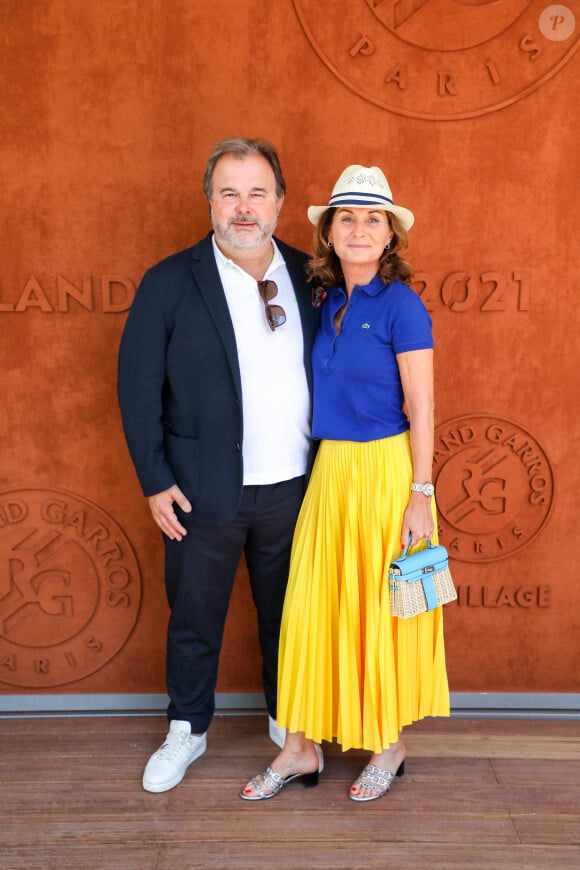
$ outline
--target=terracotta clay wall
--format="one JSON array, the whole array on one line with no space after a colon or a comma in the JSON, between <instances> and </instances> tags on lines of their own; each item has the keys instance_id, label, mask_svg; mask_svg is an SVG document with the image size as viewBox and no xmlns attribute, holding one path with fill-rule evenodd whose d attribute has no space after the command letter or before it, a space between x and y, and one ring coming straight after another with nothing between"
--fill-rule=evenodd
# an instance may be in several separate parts
<instances>
[{"instance_id":1,"label":"terracotta clay wall","mask_svg":"<svg viewBox=\"0 0 580 870\"><path fill-rule=\"evenodd\" d=\"M328 193L340 171L349 163L377 164L386 169L397 199L417 214L409 256L417 271L415 285L432 313L437 344L437 447L435 467L443 540L450 552L460 600L446 609L449 674L453 692L578 692L580 580L569 552L578 539L579 390L578 385L578 63L575 54L580 16L576 0L556 5L543 0L219 0L2 0L0 74L2 213L0 276L1 439L0 492L0 692L5 693L163 693L166 609L162 580L162 549L126 452L115 396L116 349L136 285L147 266L205 234L209 225L200 182L211 143L226 135L264 136L278 145L290 189L278 232L289 241L307 249L312 238L304 210ZM227 630L219 687L222 692L260 692L255 618L241 567Z\"/></svg>"}]
</instances>

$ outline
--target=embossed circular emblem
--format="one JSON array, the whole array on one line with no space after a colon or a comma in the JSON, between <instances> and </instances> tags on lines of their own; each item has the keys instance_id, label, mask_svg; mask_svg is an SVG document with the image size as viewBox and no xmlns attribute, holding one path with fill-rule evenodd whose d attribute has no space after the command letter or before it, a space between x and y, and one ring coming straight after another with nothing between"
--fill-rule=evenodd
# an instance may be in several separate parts
<instances>
[{"instance_id":1,"label":"embossed circular emblem","mask_svg":"<svg viewBox=\"0 0 580 870\"><path fill-rule=\"evenodd\" d=\"M325 0L294 0L295 9L309 42L325 64L351 90L377 105L406 116L436 120L469 118L498 110L525 96L556 73L572 56L578 45L575 17L569 7L549 4L544 0L351 0L342 4Z\"/></svg>"},{"instance_id":2,"label":"embossed circular emblem","mask_svg":"<svg viewBox=\"0 0 580 870\"><path fill-rule=\"evenodd\" d=\"M537 439L513 422L490 416L474 414L449 420L436 427L434 469L441 541L454 559L472 562L492 561L511 554L525 546L537 535L550 514L554 493L554 476L547 456Z\"/></svg>"},{"instance_id":3,"label":"embossed circular emblem","mask_svg":"<svg viewBox=\"0 0 580 870\"><path fill-rule=\"evenodd\" d=\"M75 494L61 490L34 488L0 492L0 681L21 687L46 688L74 682L97 671L117 654L132 632L138 615L141 596L141 578L135 555L122 529L102 508Z\"/></svg>"}]
</instances>

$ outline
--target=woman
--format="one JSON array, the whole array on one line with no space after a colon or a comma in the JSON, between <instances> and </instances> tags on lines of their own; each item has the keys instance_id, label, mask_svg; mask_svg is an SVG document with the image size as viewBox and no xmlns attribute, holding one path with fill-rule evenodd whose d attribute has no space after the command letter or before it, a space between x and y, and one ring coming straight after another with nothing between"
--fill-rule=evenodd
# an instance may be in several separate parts
<instances>
[{"instance_id":1,"label":"woman","mask_svg":"<svg viewBox=\"0 0 580 870\"><path fill-rule=\"evenodd\" d=\"M314 785L323 767L320 741L337 739L343 749L363 748L373 753L369 762L349 790L353 801L372 801L387 793L395 777L404 774L405 748L400 736L402 727L425 717L449 715L449 693L446 672L441 608L406 620L390 617L387 569L410 538L412 545L436 537L432 477L434 437L433 362L431 320L419 296L407 285L412 269L400 256L415 218L408 209L394 205L387 179L379 168L353 165L341 173L327 206L310 206L308 216L317 229L311 268L317 302L323 301L321 326L313 348L314 395L313 437L321 441L311 479L296 528L281 632L277 721L288 730L284 747L267 771L251 780L239 795L248 801L272 798L291 780L302 776L305 785Z\"/></svg>"}]
</instances>

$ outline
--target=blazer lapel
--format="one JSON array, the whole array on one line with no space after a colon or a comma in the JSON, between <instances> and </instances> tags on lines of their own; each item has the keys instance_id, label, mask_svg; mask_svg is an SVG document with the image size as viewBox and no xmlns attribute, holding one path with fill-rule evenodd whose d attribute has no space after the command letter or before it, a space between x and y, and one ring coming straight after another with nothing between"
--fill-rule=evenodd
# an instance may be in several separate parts
<instances>
[{"instance_id":1,"label":"blazer lapel","mask_svg":"<svg viewBox=\"0 0 580 870\"><path fill-rule=\"evenodd\" d=\"M191 269L195 283L215 324L226 354L238 396L241 402L242 395L241 380L235 335L224 291L215 259L212 242L211 232L192 248ZM311 349L319 318L319 311L312 307L311 294L303 261L294 254L292 249L276 238L277 243L285 260L291 280L295 290L301 319L304 342L304 364L309 388L312 393Z\"/></svg>"},{"instance_id":2,"label":"blazer lapel","mask_svg":"<svg viewBox=\"0 0 580 870\"><path fill-rule=\"evenodd\" d=\"M210 234L193 247L191 269L195 282L213 320L224 347L238 396L241 402L242 396L241 381L235 335L225 295L216 263Z\"/></svg>"}]
</instances>

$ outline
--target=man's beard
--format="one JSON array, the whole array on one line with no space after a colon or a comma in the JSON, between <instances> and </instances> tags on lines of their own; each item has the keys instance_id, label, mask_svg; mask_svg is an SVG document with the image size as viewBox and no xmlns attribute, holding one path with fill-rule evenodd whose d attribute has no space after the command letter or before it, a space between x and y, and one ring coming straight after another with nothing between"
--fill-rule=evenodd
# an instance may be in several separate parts
<instances>
[{"instance_id":1,"label":"man's beard","mask_svg":"<svg viewBox=\"0 0 580 870\"><path fill-rule=\"evenodd\" d=\"M228 247L234 250L242 251L246 251L261 247L266 242L270 240L273 234L277 224L277 219L270 223L263 223L255 218L250 218L246 216L236 216L229 219L225 225L214 221L213 227L217 240L222 242ZM238 234L230 228L234 222L237 223L248 223L253 224L257 231L251 235Z\"/></svg>"}]
</instances>

